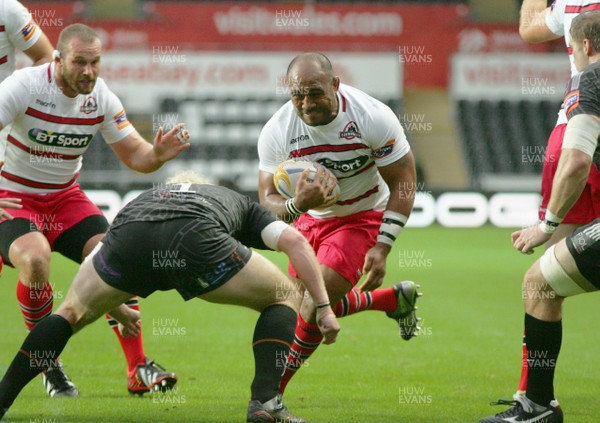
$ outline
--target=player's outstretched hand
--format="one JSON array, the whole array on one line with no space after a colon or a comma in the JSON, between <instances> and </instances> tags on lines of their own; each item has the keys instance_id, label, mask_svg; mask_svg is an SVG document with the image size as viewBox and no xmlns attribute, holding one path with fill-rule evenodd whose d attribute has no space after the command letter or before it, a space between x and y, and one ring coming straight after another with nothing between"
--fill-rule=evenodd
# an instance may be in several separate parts
<instances>
[{"instance_id":1,"label":"player's outstretched hand","mask_svg":"<svg viewBox=\"0 0 600 423\"><path fill-rule=\"evenodd\" d=\"M367 277L358 289L361 291L371 291L378 288L382 285L386 271L386 259L391 247L385 244L378 243L369 250L365 256L365 259L362 272Z\"/></svg>"},{"instance_id":2,"label":"player's outstretched hand","mask_svg":"<svg viewBox=\"0 0 600 423\"><path fill-rule=\"evenodd\" d=\"M123 304L115 309L110 311L109 314L119 322L119 331L123 337L135 337L139 335L141 331L141 313Z\"/></svg>"},{"instance_id":3,"label":"player's outstretched hand","mask_svg":"<svg viewBox=\"0 0 600 423\"><path fill-rule=\"evenodd\" d=\"M317 316L316 314L317 323L321 332L324 337L323 344L331 344L335 342L338 334L340 330L340 327L336 317L331 307L327 307L322 309L317 309Z\"/></svg>"},{"instance_id":4,"label":"player's outstretched hand","mask_svg":"<svg viewBox=\"0 0 600 423\"><path fill-rule=\"evenodd\" d=\"M166 133L163 134L163 128L159 127L153 142L156 156L162 163L170 160L177 156L180 153L190 147L190 135L183 123L179 123Z\"/></svg>"},{"instance_id":5,"label":"player's outstretched hand","mask_svg":"<svg viewBox=\"0 0 600 423\"><path fill-rule=\"evenodd\" d=\"M22 209L21 198L2 198L0 201L0 219L6 219L11 220L13 219L12 215L5 210L7 208L18 209Z\"/></svg>"},{"instance_id":6,"label":"player's outstretched hand","mask_svg":"<svg viewBox=\"0 0 600 423\"><path fill-rule=\"evenodd\" d=\"M534 252L533 248L541 245L548 241L551 237L551 234L543 232L538 225L535 225L515 232L511 234L513 245L516 249L525 254L531 254Z\"/></svg>"}]
</instances>

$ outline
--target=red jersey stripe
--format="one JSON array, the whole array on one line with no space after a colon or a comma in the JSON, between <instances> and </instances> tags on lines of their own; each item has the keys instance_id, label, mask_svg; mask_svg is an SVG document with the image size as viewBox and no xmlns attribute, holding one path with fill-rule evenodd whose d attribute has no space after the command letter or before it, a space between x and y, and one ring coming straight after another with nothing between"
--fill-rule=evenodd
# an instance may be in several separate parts
<instances>
[{"instance_id":1,"label":"red jersey stripe","mask_svg":"<svg viewBox=\"0 0 600 423\"><path fill-rule=\"evenodd\" d=\"M339 201L334 204L339 205L347 205L355 203L370 196L379 192L379 188L380 187L376 186L375 187L361 195L348 200L340 201Z\"/></svg>"},{"instance_id":2,"label":"red jersey stripe","mask_svg":"<svg viewBox=\"0 0 600 423\"><path fill-rule=\"evenodd\" d=\"M72 160L77 159L81 155L70 155L55 153L48 151L41 151L33 150L16 139L9 134L6 139L12 144L24 151L28 153L33 155L40 156L55 158L68 160Z\"/></svg>"},{"instance_id":3,"label":"red jersey stripe","mask_svg":"<svg viewBox=\"0 0 600 423\"><path fill-rule=\"evenodd\" d=\"M293 151L289 154L289 158L295 158L305 156L312 154L324 152L335 152L352 151L362 149L369 149L366 145L359 143L351 143L353 144L333 145L327 144L329 145L312 146L308 147L298 150Z\"/></svg>"},{"instance_id":4,"label":"red jersey stripe","mask_svg":"<svg viewBox=\"0 0 600 423\"><path fill-rule=\"evenodd\" d=\"M6 63L8 59L7 56L2 56L4 57L0 57L0 64L2 64Z\"/></svg>"},{"instance_id":5,"label":"red jersey stripe","mask_svg":"<svg viewBox=\"0 0 600 423\"><path fill-rule=\"evenodd\" d=\"M566 5L565 8L565 13L576 13L578 14L584 12L596 10L600 10L600 3L595 3L593 4L589 4L584 6L578 5L577 6L573 5Z\"/></svg>"},{"instance_id":6,"label":"red jersey stripe","mask_svg":"<svg viewBox=\"0 0 600 423\"><path fill-rule=\"evenodd\" d=\"M344 96L340 94L342 99L342 112L346 112L347 104L346 100Z\"/></svg>"},{"instance_id":7,"label":"red jersey stripe","mask_svg":"<svg viewBox=\"0 0 600 423\"><path fill-rule=\"evenodd\" d=\"M72 185L76 180L79 174L78 172L70 181L62 184L56 184L44 183L35 181L20 177L16 175L11 174L5 171L0 171L0 176L4 177L7 179L20 184L23 185L35 188L46 189L63 189L68 187Z\"/></svg>"},{"instance_id":8,"label":"red jersey stripe","mask_svg":"<svg viewBox=\"0 0 600 423\"><path fill-rule=\"evenodd\" d=\"M33 117L49 122L61 124L74 125L86 125L91 126L99 124L104 121L104 115L93 118L81 118L65 117L48 114L32 108L28 107L26 114Z\"/></svg>"}]
</instances>

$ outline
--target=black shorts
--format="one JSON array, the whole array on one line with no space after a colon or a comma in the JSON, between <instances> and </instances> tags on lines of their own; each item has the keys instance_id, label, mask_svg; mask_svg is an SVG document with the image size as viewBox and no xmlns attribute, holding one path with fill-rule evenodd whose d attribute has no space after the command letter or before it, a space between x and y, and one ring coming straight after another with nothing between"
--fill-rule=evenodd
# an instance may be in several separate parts
<instances>
[{"instance_id":1,"label":"black shorts","mask_svg":"<svg viewBox=\"0 0 600 423\"><path fill-rule=\"evenodd\" d=\"M576 263L580 273L598 289L600 289L600 218L596 218L593 222L578 228L570 235L566 239L566 244Z\"/></svg>"},{"instance_id":2,"label":"black shorts","mask_svg":"<svg viewBox=\"0 0 600 423\"><path fill-rule=\"evenodd\" d=\"M91 215L83 219L69 228L61 232L57 237L52 239L51 250L57 252L70 259L78 263L82 262L84 248L87 242L96 235L105 233L109 225L105 217L101 215ZM22 236L34 231L41 232L38 226L29 220L22 218L16 218L12 220L5 220L0 226L0 254L2 255L4 263L12 267L13 266L9 259L9 253L10 247L14 241Z\"/></svg>"},{"instance_id":3,"label":"black shorts","mask_svg":"<svg viewBox=\"0 0 600 423\"><path fill-rule=\"evenodd\" d=\"M102 241L102 248L93 256L93 265L102 279L113 287L138 296L146 297L155 291L176 289L186 301L215 289L224 284L242 269L251 258L251 250L225 232L216 222L198 219L183 218L156 222L132 222L110 229Z\"/></svg>"}]
</instances>

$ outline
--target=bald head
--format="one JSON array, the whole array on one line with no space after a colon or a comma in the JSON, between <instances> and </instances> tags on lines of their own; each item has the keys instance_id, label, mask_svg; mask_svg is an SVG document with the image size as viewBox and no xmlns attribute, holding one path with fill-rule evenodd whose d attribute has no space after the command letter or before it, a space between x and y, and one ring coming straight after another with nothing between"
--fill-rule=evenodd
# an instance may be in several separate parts
<instances>
[{"instance_id":1,"label":"bald head","mask_svg":"<svg viewBox=\"0 0 600 423\"><path fill-rule=\"evenodd\" d=\"M327 76L333 78L333 72L331 62L324 54L316 52L308 52L297 55L290 63L287 70L287 77L290 77L292 73L300 72L304 69L309 69L321 71Z\"/></svg>"}]
</instances>

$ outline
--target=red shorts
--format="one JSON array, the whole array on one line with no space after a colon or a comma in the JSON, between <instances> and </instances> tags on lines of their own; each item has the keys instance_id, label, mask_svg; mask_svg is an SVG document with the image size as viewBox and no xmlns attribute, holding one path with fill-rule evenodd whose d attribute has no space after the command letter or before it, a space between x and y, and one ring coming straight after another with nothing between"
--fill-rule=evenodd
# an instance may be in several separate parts
<instances>
[{"instance_id":1,"label":"red shorts","mask_svg":"<svg viewBox=\"0 0 600 423\"><path fill-rule=\"evenodd\" d=\"M380 226L382 222L383 212L379 211L368 210L347 216L322 219L314 218L307 214L303 214L294 224L295 228L300 231L314 248L319 263L329 267L341 275L354 286L359 280L362 275L362 270L366 253L375 245ZM290 262L288 266L289 273L293 278L298 276Z\"/></svg>"},{"instance_id":2,"label":"red shorts","mask_svg":"<svg viewBox=\"0 0 600 423\"><path fill-rule=\"evenodd\" d=\"M35 224L40 231L45 235L51 247L58 236L79 222L90 216L97 215L103 216L102 212L82 191L78 183L71 187L55 193L45 194L39 194L23 193L4 190L0 190L0 198L22 198L23 209L5 209L15 218L24 218Z\"/></svg>"},{"instance_id":3,"label":"red shorts","mask_svg":"<svg viewBox=\"0 0 600 423\"><path fill-rule=\"evenodd\" d=\"M600 173L594 164L592 165L586 185L578 200L564 218L563 223L587 224L600 216ZM556 126L553 130L548 141L542 175L542 189L541 187L542 200L539 211L539 219L543 220L550 197L552 188L553 179L557 169L558 162L560 157L563 139L567 124L562 124Z\"/></svg>"}]
</instances>

